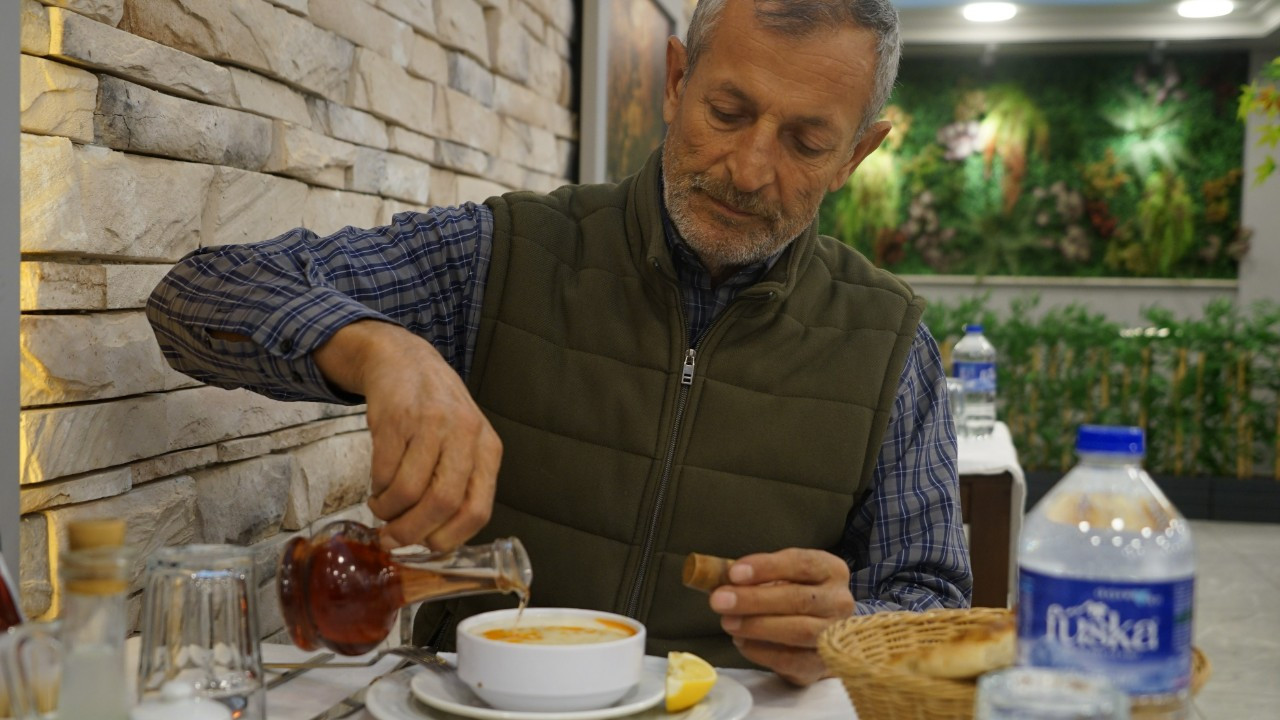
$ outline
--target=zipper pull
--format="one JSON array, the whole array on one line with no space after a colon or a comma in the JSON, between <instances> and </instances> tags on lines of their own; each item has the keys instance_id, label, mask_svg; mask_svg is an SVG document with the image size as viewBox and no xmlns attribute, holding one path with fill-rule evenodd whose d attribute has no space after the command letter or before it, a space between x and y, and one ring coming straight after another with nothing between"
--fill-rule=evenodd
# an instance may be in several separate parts
<instances>
[{"instance_id":1,"label":"zipper pull","mask_svg":"<svg viewBox=\"0 0 1280 720\"><path fill-rule=\"evenodd\" d=\"M695 372L696 358L696 349L689 348L686 353L682 368L681 380L681 384L687 386L692 384Z\"/></svg>"}]
</instances>

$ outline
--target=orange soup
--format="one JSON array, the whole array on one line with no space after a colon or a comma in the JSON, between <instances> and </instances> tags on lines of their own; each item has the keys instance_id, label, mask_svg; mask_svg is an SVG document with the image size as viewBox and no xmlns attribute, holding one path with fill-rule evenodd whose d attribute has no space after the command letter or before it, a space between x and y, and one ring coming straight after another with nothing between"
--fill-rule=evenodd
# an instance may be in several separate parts
<instances>
[{"instance_id":1,"label":"orange soup","mask_svg":"<svg viewBox=\"0 0 1280 720\"><path fill-rule=\"evenodd\" d=\"M636 634L636 630L627 624L597 617L591 625L569 625L565 624L504 627L478 631L481 636L492 640L522 644L566 645L571 644L599 643L622 639Z\"/></svg>"}]
</instances>

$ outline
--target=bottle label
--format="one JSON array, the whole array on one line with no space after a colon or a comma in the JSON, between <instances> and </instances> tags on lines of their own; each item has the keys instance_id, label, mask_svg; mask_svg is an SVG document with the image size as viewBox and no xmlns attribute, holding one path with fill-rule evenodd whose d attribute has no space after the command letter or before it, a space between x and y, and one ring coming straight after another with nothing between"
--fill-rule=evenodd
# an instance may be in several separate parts
<instances>
[{"instance_id":1,"label":"bottle label","mask_svg":"<svg viewBox=\"0 0 1280 720\"><path fill-rule=\"evenodd\" d=\"M996 393L996 364L992 362L953 361L953 368L956 376L963 381L967 392Z\"/></svg>"},{"instance_id":2,"label":"bottle label","mask_svg":"<svg viewBox=\"0 0 1280 720\"><path fill-rule=\"evenodd\" d=\"M1018 652L1020 664L1083 671L1107 676L1114 686L1131 695L1159 695L1175 693L1187 688L1190 682L1193 581L1192 577L1168 582L1133 583L1076 579L1050 576L1019 567Z\"/></svg>"}]
</instances>

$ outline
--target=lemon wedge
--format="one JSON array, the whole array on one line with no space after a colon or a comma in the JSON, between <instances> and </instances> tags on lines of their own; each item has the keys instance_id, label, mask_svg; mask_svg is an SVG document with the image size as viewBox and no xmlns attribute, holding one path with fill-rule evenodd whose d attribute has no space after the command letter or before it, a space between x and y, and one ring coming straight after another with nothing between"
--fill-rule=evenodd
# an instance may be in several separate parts
<instances>
[{"instance_id":1,"label":"lemon wedge","mask_svg":"<svg viewBox=\"0 0 1280 720\"><path fill-rule=\"evenodd\" d=\"M669 652L666 679L665 707L668 712L678 712L693 706L706 697L717 681L717 671L704 659L691 653L681 652Z\"/></svg>"}]
</instances>

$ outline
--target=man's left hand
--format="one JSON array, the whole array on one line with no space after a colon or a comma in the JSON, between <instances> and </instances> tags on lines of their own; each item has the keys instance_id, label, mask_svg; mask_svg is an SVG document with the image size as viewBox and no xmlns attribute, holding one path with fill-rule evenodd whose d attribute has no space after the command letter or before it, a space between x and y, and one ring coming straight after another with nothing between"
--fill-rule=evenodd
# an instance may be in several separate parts
<instances>
[{"instance_id":1,"label":"man's left hand","mask_svg":"<svg viewBox=\"0 0 1280 720\"><path fill-rule=\"evenodd\" d=\"M793 548L771 553L744 556L734 563L729 573L732 583L713 590L710 600L711 608L722 616L721 624L745 658L772 670L789 682L803 687L829 675L817 651L817 638L827 626L854 613L855 605L850 589L850 573L844 560L826 551Z\"/></svg>"}]
</instances>

